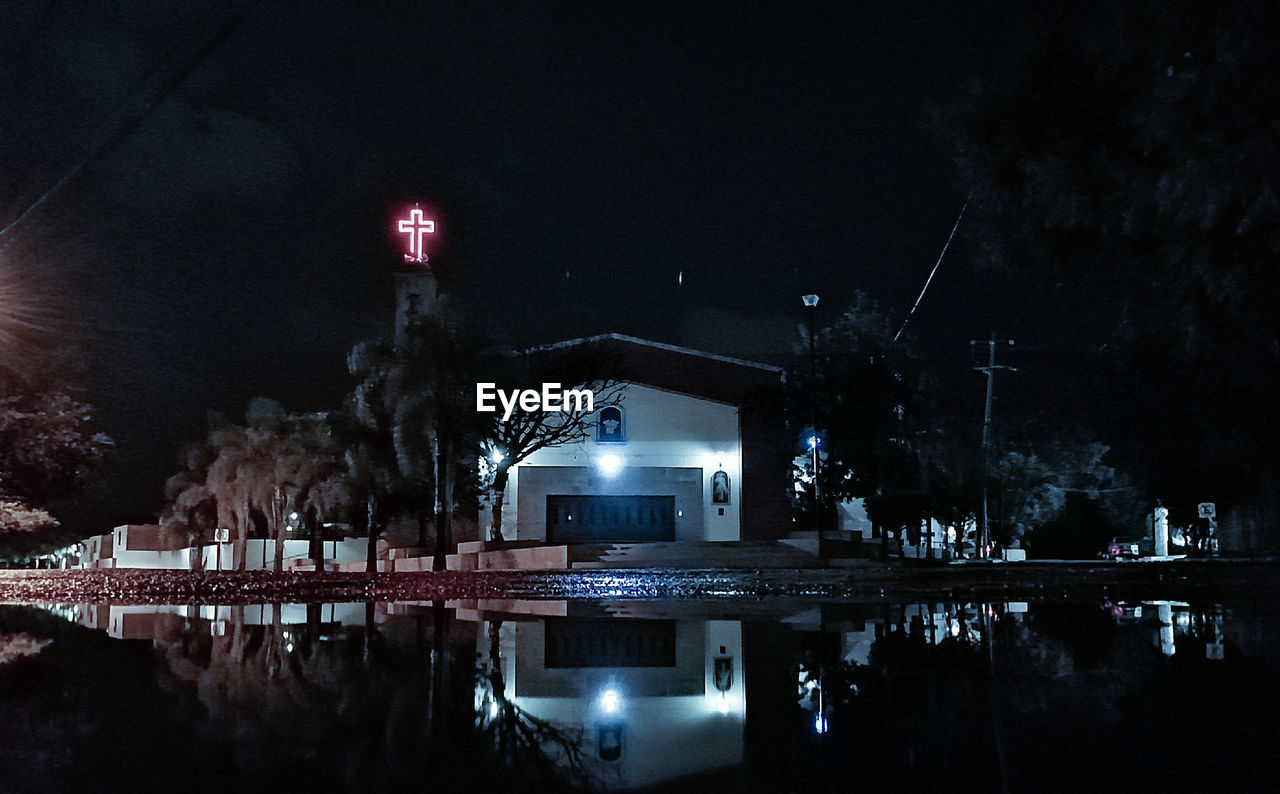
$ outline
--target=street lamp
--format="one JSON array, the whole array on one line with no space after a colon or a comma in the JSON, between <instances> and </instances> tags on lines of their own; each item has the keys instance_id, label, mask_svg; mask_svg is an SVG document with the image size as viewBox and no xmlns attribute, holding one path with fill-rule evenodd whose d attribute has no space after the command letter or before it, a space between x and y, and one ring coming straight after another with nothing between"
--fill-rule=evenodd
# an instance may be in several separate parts
<instances>
[{"instance_id":1,"label":"street lamp","mask_svg":"<svg viewBox=\"0 0 1280 794\"><path fill-rule=\"evenodd\" d=\"M818 432L817 409L815 327L816 309L819 302L819 295L810 293L802 296L803 305L808 309L809 323L810 375L811 410L812 420L812 433L809 439L813 458L814 510L814 528L818 531L819 544L821 548L821 509L819 476L819 447L821 439Z\"/></svg>"}]
</instances>

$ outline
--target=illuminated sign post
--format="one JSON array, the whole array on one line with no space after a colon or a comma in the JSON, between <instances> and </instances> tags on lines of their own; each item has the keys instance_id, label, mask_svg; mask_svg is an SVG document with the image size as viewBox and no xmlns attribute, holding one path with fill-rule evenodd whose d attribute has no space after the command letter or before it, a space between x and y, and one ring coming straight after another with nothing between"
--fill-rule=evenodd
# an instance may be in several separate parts
<instances>
[{"instance_id":1,"label":"illuminated sign post","mask_svg":"<svg viewBox=\"0 0 1280 794\"><path fill-rule=\"evenodd\" d=\"M421 263L426 263L428 259L425 250L425 243L426 235L435 233L435 222L425 218L421 209L415 206L410 212L409 217L398 221L398 233L409 234L409 253L405 254L405 261Z\"/></svg>"}]
</instances>

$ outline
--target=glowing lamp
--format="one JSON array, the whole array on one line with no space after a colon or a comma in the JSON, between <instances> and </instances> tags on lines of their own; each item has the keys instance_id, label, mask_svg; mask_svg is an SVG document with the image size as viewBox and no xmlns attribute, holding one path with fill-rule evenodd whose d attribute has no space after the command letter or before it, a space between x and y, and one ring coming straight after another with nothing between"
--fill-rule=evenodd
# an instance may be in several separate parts
<instances>
[{"instance_id":1,"label":"glowing lamp","mask_svg":"<svg viewBox=\"0 0 1280 794\"><path fill-rule=\"evenodd\" d=\"M601 709L608 714L617 714L621 709L622 703L622 699L619 693L613 689L603 691L598 700Z\"/></svg>"},{"instance_id":2,"label":"glowing lamp","mask_svg":"<svg viewBox=\"0 0 1280 794\"><path fill-rule=\"evenodd\" d=\"M606 477L613 477L617 475L621 469L623 464L621 457L616 454L609 453L599 456L596 462L597 467L601 473Z\"/></svg>"},{"instance_id":3,"label":"glowing lamp","mask_svg":"<svg viewBox=\"0 0 1280 794\"><path fill-rule=\"evenodd\" d=\"M819 296L816 294L807 294L801 297L805 307L814 308L819 304Z\"/></svg>"},{"instance_id":4,"label":"glowing lamp","mask_svg":"<svg viewBox=\"0 0 1280 794\"><path fill-rule=\"evenodd\" d=\"M814 726L814 732L819 735L828 733L830 727L829 722L824 715L819 715L815 717Z\"/></svg>"},{"instance_id":5,"label":"glowing lamp","mask_svg":"<svg viewBox=\"0 0 1280 794\"><path fill-rule=\"evenodd\" d=\"M816 434L809 436L807 441L810 448L815 449L819 446L821 442L821 438Z\"/></svg>"},{"instance_id":6,"label":"glowing lamp","mask_svg":"<svg viewBox=\"0 0 1280 794\"><path fill-rule=\"evenodd\" d=\"M490 457L494 464L500 464L504 460L505 456L501 451L496 449L492 451Z\"/></svg>"}]
</instances>

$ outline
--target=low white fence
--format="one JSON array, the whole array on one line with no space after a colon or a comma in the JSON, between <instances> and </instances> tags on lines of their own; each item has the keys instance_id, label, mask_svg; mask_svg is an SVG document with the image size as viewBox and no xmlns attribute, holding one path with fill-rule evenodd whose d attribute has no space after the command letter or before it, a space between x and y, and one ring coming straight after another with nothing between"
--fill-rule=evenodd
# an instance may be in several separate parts
<instances>
[{"instance_id":1,"label":"low white fence","mask_svg":"<svg viewBox=\"0 0 1280 794\"><path fill-rule=\"evenodd\" d=\"M85 542L86 552L81 556L79 568L114 568L191 570L192 554L199 553L204 570L236 570L235 543L229 542L172 550L125 549L119 544ZM323 542L323 554L326 565L362 561L367 558L368 540L360 538ZM277 540L272 539L248 539L245 544L244 569L249 570L273 570ZM310 542L306 540L284 540L283 560L286 570L293 563L309 559Z\"/></svg>"}]
</instances>

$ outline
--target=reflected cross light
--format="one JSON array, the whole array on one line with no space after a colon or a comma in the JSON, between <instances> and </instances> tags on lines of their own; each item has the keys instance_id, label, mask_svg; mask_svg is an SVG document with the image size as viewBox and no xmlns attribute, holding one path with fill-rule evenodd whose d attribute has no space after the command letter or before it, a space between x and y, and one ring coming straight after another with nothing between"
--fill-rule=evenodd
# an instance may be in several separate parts
<instances>
[{"instance_id":1,"label":"reflected cross light","mask_svg":"<svg viewBox=\"0 0 1280 794\"><path fill-rule=\"evenodd\" d=\"M405 254L405 260L413 262L425 262L427 259L425 251L425 236L435 232L435 220L426 219L421 209L416 206L411 210L408 218L399 220L397 228L399 233L409 234L409 253Z\"/></svg>"}]
</instances>

